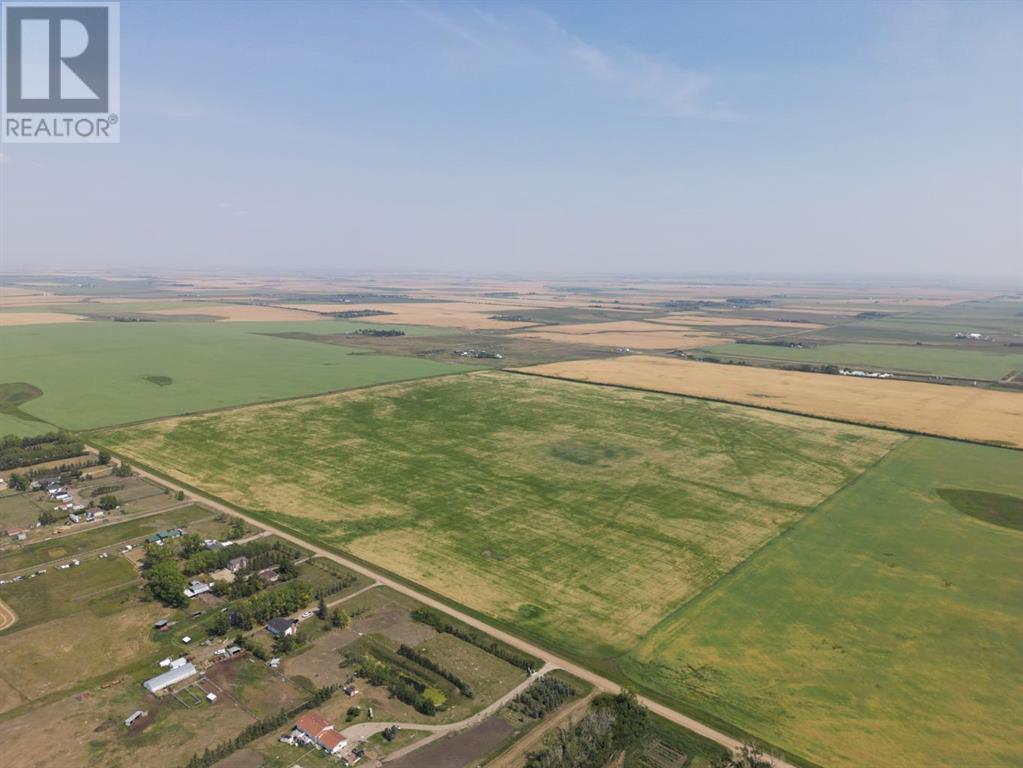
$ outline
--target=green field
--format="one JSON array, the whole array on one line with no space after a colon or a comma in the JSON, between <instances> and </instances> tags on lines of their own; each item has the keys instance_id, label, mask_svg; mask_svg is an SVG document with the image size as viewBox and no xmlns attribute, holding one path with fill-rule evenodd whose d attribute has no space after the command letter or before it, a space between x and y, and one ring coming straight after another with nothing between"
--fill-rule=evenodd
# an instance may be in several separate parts
<instances>
[{"instance_id":1,"label":"green field","mask_svg":"<svg viewBox=\"0 0 1023 768\"><path fill-rule=\"evenodd\" d=\"M1023 533L978 520L945 503L937 491L950 488L1020 497L1023 453L914 437L702 596L660 624L623 663L623 670L637 681L826 766L1015 766L1023 763Z\"/></svg>"},{"instance_id":2,"label":"green field","mask_svg":"<svg viewBox=\"0 0 1023 768\"><path fill-rule=\"evenodd\" d=\"M1002 352L1006 343L1019 342L1023 329L1023 302L1017 300L965 301L950 306L919 309L882 318L862 320L814 332L808 336L833 338L845 341L865 340L903 342L955 343L966 349L977 346L977 342L954 339L954 333L976 332L993 337L995 341L984 343L1002 345Z\"/></svg>"},{"instance_id":3,"label":"green field","mask_svg":"<svg viewBox=\"0 0 1023 768\"><path fill-rule=\"evenodd\" d=\"M97 437L102 443L250 509L261 511L301 534L339 546L578 655L604 658L625 652L670 611L699 592L793 523L903 438L891 433L672 396L590 386L496 372L478 373L406 385L391 385L314 399L111 430Z\"/></svg>"},{"instance_id":4,"label":"green field","mask_svg":"<svg viewBox=\"0 0 1023 768\"><path fill-rule=\"evenodd\" d=\"M83 429L240 404L291 397L466 370L460 367L433 361L372 354L344 347L277 338L267 334L290 332L323 333L328 327L338 332L371 325L341 321L305 322L170 322L136 323L92 322L10 327L0 330L4 382L22 382L41 389L43 394L20 405L20 411L30 416L16 425L17 411L0 411L0 426L20 434L51 430L50 426L29 420L34 417L64 428Z\"/></svg>"},{"instance_id":5,"label":"green field","mask_svg":"<svg viewBox=\"0 0 1023 768\"><path fill-rule=\"evenodd\" d=\"M949 377L998 380L1014 371L1023 371L1023 353L1004 353L907 344L861 344L849 343L823 344L803 349L767 345L738 343L707 347L704 351L717 356L756 362L779 362L833 364L841 366L934 375Z\"/></svg>"}]
</instances>

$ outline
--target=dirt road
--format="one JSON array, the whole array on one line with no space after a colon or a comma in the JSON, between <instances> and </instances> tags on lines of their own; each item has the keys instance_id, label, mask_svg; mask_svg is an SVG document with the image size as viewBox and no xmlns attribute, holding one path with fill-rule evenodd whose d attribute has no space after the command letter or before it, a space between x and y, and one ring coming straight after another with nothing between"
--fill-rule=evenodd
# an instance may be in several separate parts
<instances>
[{"instance_id":1,"label":"dirt road","mask_svg":"<svg viewBox=\"0 0 1023 768\"><path fill-rule=\"evenodd\" d=\"M201 501L213 510L238 517L255 526L266 528L282 539L303 547L316 555L336 562L348 569L374 580L380 584L412 598L425 605L454 617L465 624L499 639L509 645L538 658L551 667L563 669L605 691L618 692L622 686L571 661L561 658L542 648L454 608L399 581L395 580L364 565L324 549L309 541L268 523L251 517L207 495L184 487L171 480L156 476L133 463L133 470L142 476ZM735 751L742 747L742 742L673 709L641 695L638 699L653 713ZM775 768L797 768L794 764L772 756ZM95 448L87 445L87 450L96 452Z\"/></svg>"},{"instance_id":2,"label":"dirt road","mask_svg":"<svg viewBox=\"0 0 1023 768\"><path fill-rule=\"evenodd\" d=\"M13 625L17 620L17 615L7 604L0 600L0 630L3 630Z\"/></svg>"}]
</instances>

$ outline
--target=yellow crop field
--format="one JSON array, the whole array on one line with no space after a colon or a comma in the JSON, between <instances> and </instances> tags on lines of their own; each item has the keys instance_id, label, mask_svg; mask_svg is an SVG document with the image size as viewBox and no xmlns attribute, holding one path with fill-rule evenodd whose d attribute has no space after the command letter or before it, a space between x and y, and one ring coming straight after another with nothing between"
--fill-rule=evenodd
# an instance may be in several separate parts
<instances>
[{"instance_id":1,"label":"yellow crop field","mask_svg":"<svg viewBox=\"0 0 1023 768\"><path fill-rule=\"evenodd\" d=\"M877 380L737 366L730 366L647 356L544 364L524 370L530 373L590 382L640 388L713 399L898 429L1023 448L1023 395L986 389L891 380Z\"/></svg>"}]
</instances>

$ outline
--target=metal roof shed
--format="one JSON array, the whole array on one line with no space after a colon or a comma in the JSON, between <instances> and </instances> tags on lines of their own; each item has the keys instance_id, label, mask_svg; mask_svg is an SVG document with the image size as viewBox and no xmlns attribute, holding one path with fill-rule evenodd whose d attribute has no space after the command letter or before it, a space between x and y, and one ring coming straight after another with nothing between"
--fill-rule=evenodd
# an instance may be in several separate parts
<instances>
[{"instance_id":1,"label":"metal roof shed","mask_svg":"<svg viewBox=\"0 0 1023 768\"><path fill-rule=\"evenodd\" d=\"M188 679L196 675L197 671L194 665L190 663L187 663L148 680L143 684L146 689L155 694L166 688Z\"/></svg>"}]
</instances>

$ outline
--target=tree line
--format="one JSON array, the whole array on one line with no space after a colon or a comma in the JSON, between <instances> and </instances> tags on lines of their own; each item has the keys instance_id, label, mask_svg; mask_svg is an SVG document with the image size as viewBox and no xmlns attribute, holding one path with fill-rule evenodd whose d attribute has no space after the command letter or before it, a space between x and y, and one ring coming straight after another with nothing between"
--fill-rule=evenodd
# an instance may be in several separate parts
<instances>
[{"instance_id":1,"label":"tree line","mask_svg":"<svg viewBox=\"0 0 1023 768\"><path fill-rule=\"evenodd\" d=\"M397 649L398 654L431 671L453 684L465 698L474 699L474 693L469 685L454 673L446 669L424 654L403 643Z\"/></svg>"},{"instance_id":2,"label":"tree line","mask_svg":"<svg viewBox=\"0 0 1023 768\"><path fill-rule=\"evenodd\" d=\"M43 435L28 437L20 437L9 435L0 439L0 470L5 470L45 462L68 458L85 454L83 442L68 432L54 432Z\"/></svg>"},{"instance_id":3,"label":"tree line","mask_svg":"<svg viewBox=\"0 0 1023 768\"><path fill-rule=\"evenodd\" d=\"M492 639L484 637L454 624L438 613L425 608L417 608L411 612L412 619L416 621L427 625L442 633L450 634L483 650L531 674L533 670L533 661L523 656L517 654Z\"/></svg>"},{"instance_id":4,"label":"tree line","mask_svg":"<svg viewBox=\"0 0 1023 768\"><path fill-rule=\"evenodd\" d=\"M382 687L386 687L393 697L411 706L417 711L430 717L438 711L435 702L430 698L423 695L427 686L386 662L375 658L370 655L365 655L355 674L368 680L371 685Z\"/></svg>"},{"instance_id":5,"label":"tree line","mask_svg":"<svg viewBox=\"0 0 1023 768\"><path fill-rule=\"evenodd\" d=\"M275 617L287 615L307 605L312 597L312 586L306 582L297 579L277 588L259 593L237 603L226 612L231 626L246 630L251 629L254 623L264 623Z\"/></svg>"},{"instance_id":6,"label":"tree line","mask_svg":"<svg viewBox=\"0 0 1023 768\"><path fill-rule=\"evenodd\" d=\"M527 717L538 720L561 707L563 703L576 695L575 689L568 683L550 675L544 675L509 703L508 708Z\"/></svg>"},{"instance_id":7,"label":"tree line","mask_svg":"<svg viewBox=\"0 0 1023 768\"><path fill-rule=\"evenodd\" d=\"M634 694L624 691L616 695L602 694L595 697L590 712L579 721L565 728L561 728L547 736L542 750L527 754L526 768L600 768L609 762L614 756L639 744L650 730L650 717L648 711L638 701Z\"/></svg>"}]
</instances>

